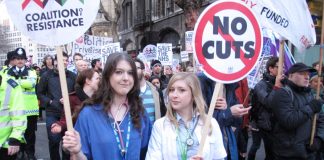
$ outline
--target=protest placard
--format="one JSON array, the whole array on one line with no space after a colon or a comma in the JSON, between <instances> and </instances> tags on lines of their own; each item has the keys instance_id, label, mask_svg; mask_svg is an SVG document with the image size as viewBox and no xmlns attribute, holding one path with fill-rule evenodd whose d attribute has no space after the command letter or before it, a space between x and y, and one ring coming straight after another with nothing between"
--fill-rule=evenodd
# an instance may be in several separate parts
<instances>
[{"instance_id":1,"label":"protest placard","mask_svg":"<svg viewBox=\"0 0 324 160\"><path fill-rule=\"evenodd\" d=\"M193 53L193 46L192 42L193 42L192 40L194 31L186 31L185 34L185 51L187 51L189 53Z\"/></svg>"},{"instance_id":2,"label":"protest placard","mask_svg":"<svg viewBox=\"0 0 324 160\"><path fill-rule=\"evenodd\" d=\"M189 61L189 56L187 51L182 51L180 52L181 62L185 62Z\"/></svg>"},{"instance_id":3,"label":"protest placard","mask_svg":"<svg viewBox=\"0 0 324 160\"><path fill-rule=\"evenodd\" d=\"M172 44L170 43L158 43L157 46L157 58L161 63L163 65L172 65L173 54L172 49Z\"/></svg>"},{"instance_id":4,"label":"protest placard","mask_svg":"<svg viewBox=\"0 0 324 160\"><path fill-rule=\"evenodd\" d=\"M149 61L150 60L157 59L157 47L154 45L148 44L150 45L145 46L143 50L143 55L147 58L145 59Z\"/></svg>"},{"instance_id":5,"label":"protest placard","mask_svg":"<svg viewBox=\"0 0 324 160\"><path fill-rule=\"evenodd\" d=\"M103 37L88 35L86 34L73 41L72 46L72 55L74 55L74 53L79 53L83 55L84 59L90 60L100 58L103 51L103 46L107 45L113 42L113 39L109 37Z\"/></svg>"}]
</instances>

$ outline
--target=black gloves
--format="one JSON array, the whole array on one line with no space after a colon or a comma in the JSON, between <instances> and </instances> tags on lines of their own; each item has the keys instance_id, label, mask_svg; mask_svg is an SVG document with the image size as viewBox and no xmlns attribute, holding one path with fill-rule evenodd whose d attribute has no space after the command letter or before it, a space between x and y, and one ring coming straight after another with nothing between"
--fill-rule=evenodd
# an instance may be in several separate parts
<instances>
[{"instance_id":1,"label":"black gloves","mask_svg":"<svg viewBox=\"0 0 324 160\"><path fill-rule=\"evenodd\" d=\"M314 151L319 151L321 148L322 142L320 138L316 137L315 137L312 145L311 145L307 147L309 151L316 152Z\"/></svg>"},{"instance_id":2,"label":"black gloves","mask_svg":"<svg viewBox=\"0 0 324 160\"><path fill-rule=\"evenodd\" d=\"M314 99L310 101L309 105L313 112L316 113L320 112L322 107L323 101L321 100Z\"/></svg>"},{"instance_id":3,"label":"black gloves","mask_svg":"<svg viewBox=\"0 0 324 160\"><path fill-rule=\"evenodd\" d=\"M14 138L9 138L8 140L8 144L11 146L20 146L20 144L19 140L18 140Z\"/></svg>"}]
</instances>

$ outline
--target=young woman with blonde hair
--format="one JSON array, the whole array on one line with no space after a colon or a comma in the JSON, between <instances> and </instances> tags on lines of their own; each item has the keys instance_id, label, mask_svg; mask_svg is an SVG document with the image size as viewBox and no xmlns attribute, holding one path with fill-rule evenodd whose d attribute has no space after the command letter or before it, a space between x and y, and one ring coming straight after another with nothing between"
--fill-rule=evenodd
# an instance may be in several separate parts
<instances>
[{"instance_id":1,"label":"young woman with blonde hair","mask_svg":"<svg viewBox=\"0 0 324 160\"><path fill-rule=\"evenodd\" d=\"M205 109L206 105L202 95L198 78L192 73L187 73L183 72L173 75L169 82L166 93L167 93L169 100L166 116L157 120L154 124L146 157L147 160L178 159L182 160L193 159L203 159L207 160L216 159L224 159L226 156L226 152L223 145L222 136L218 124L214 118L211 121L210 133L206 139L206 142L201 157L197 155L198 150L206 117ZM218 105L226 105L226 102L221 104L215 104Z\"/></svg>"}]
</instances>

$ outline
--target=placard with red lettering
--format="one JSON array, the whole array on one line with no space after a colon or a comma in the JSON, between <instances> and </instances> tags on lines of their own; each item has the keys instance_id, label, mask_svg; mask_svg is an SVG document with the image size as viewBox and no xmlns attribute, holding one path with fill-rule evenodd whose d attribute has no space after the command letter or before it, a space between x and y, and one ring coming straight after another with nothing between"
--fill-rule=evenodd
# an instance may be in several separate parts
<instances>
[{"instance_id":1,"label":"placard with red lettering","mask_svg":"<svg viewBox=\"0 0 324 160\"><path fill-rule=\"evenodd\" d=\"M238 1L230 1L218 1L208 6L201 14L195 26L193 39L194 41L194 54L198 61L203 67L204 73L210 78L218 82L227 83L232 83L240 80L247 76L249 73L255 66L261 54L263 40L260 26L253 12L244 4Z\"/></svg>"}]
</instances>

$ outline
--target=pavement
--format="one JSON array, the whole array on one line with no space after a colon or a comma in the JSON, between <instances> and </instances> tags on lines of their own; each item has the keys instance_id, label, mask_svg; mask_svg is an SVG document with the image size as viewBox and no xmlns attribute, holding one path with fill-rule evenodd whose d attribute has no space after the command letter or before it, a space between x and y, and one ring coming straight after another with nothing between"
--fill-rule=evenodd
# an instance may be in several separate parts
<instances>
[{"instance_id":1,"label":"pavement","mask_svg":"<svg viewBox=\"0 0 324 160\"><path fill-rule=\"evenodd\" d=\"M50 160L50 158L48 146L48 141L46 128L45 121L39 121L37 124L36 141L36 151L35 155L38 160Z\"/></svg>"}]
</instances>

